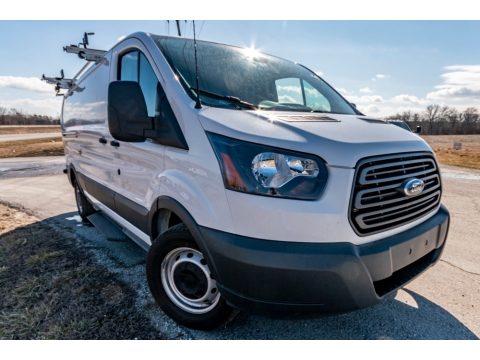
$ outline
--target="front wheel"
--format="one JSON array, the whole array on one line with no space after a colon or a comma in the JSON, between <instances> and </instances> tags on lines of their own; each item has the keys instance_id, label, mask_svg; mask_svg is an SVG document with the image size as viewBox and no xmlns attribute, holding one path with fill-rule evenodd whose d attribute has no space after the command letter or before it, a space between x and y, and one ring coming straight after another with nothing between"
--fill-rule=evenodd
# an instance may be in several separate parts
<instances>
[{"instance_id":1,"label":"front wheel","mask_svg":"<svg viewBox=\"0 0 480 360\"><path fill-rule=\"evenodd\" d=\"M146 266L148 283L155 300L166 314L179 323L192 328L208 330L224 324L233 315L233 309L226 304L219 291L216 282L212 277L207 262L199 249L190 233L184 224L178 224L160 235L153 243L148 253Z\"/></svg>"}]
</instances>

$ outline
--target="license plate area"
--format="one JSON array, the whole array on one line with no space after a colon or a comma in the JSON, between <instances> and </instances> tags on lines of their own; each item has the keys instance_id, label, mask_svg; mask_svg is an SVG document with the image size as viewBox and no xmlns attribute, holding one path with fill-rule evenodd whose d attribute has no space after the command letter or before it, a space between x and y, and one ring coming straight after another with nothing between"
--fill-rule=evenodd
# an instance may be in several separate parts
<instances>
[{"instance_id":1,"label":"license plate area","mask_svg":"<svg viewBox=\"0 0 480 360\"><path fill-rule=\"evenodd\" d=\"M392 269L394 272L413 263L432 251L437 247L439 226L432 229L409 241L397 245L391 248Z\"/></svg>"}]
</instances>

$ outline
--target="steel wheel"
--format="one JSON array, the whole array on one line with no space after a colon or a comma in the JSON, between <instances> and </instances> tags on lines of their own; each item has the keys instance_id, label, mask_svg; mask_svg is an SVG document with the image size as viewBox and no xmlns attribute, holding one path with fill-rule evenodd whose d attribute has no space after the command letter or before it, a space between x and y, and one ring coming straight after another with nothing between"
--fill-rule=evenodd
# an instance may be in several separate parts
<instances>
[{"instance_id":1,"label":"steel wheel","mask_svg":"<svg viewBox=\"0 0 480 360\"><path fill-rule=\"evenodd\" d=\"M211 278L209 269L202 253L197 250L186 247L181 247L172 250L164 258L161 265L161 281L167 295L172 302L180 308L189 313L194 314L203 314L208 312L216 306L220 298L220 294L216 285L216 281Z\"/></svg>"}]
</instances>

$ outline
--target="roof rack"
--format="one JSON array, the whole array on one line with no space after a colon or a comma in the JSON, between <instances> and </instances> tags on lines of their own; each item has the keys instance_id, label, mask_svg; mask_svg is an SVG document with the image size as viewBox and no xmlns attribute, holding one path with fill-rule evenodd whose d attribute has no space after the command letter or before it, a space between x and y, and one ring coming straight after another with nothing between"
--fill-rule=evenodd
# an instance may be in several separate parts
<instances>
[{"instance_id":1,"label":"roof rack","mask_svg":"<svg viewBox=\"0 0 480 360\"><path fill-rule=\"evenodd\" d=\"M87 61L72 79L65 79L63 68L60 72L60 77L47 77L43 74L41 79L49 84L55 85L56 96L64 96L69 93L60 93L61 89L82 91L76 84L77 79L87 67L92 62L98 63L104 61L106 51L88 48L89 42L89 36L94 35L94 32L85 32L81 43L77 45L72 45L63 47L63 50L68 53L73 53L78 55L82 59Z\"/></svg>"},{"instance_id":2,"label":"roof rack","mask_svg":"<svg viewBox=\"0 0 480 360\"><path fill-rule=\"evenodd\" d=\"M64 77L64 73L63 68L60 72L60 77L47 77L43 74L41 79L49 84L51 84L55 85L55 88L56 96L62 96L65 94L60 93L61 88L62 89L70 89L73 87L74 83L74 79L67 79Z\"/></svg>"},{"instance_id":3,"label":"roof rack","mask_svg":"<svg viewBox=\"0 0 480 360\"><path fill-rule=\"evenodd\" d=\"M107 51L103 50L93 49L88 48L89 42L89 36L94 35L94 32L85 32L83 37L82 42L77 45L73 45L63 47L63 50L68 53L77 54L79 58L83 59L87 61L97 63L102 61Z\"/></svg>"}]
</instances>

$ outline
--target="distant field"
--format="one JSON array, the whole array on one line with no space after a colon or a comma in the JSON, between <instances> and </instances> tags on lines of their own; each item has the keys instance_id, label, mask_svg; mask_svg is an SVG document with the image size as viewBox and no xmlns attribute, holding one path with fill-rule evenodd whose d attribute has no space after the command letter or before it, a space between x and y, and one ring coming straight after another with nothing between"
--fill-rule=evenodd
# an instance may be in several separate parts
<instances>
[{"instance_id":1,"label":"distant field","mask_svg":"<svg viewBox=\"0 0 480 360\"><path fill-rule=\"evenodd\" d=\"M52 125L30 126L10 126L0 125L0 135L7 134L16 134L39 133L49 133L57 131L60 132L60 126L56 125Z\"/></svg>"},{"instance_id":2,"label":"distant field","mask_svg":"<svg viewBox=\"0 0 480 360\"><path fill-rule=\"evenodd\" d=\"M35 139L31 140L9 141L0 142L0 158L19 157L44 156L49 156L64 155L62 138L56 139Z\"/></svg>"},{"instance_id":3,"label":"distant field","mask_svg":"<svg viewBox=\"0 0 480 360\"><path fill-rule=\"evenodd\" d=\"M440 163L457 166L465 167L469 168L480 169L480 135L444 135L428 136L422 136L430 145L434 150ZM453 147L454 141L462 144L462 150L454 150Z\"/></svg>"}]
</instances>

